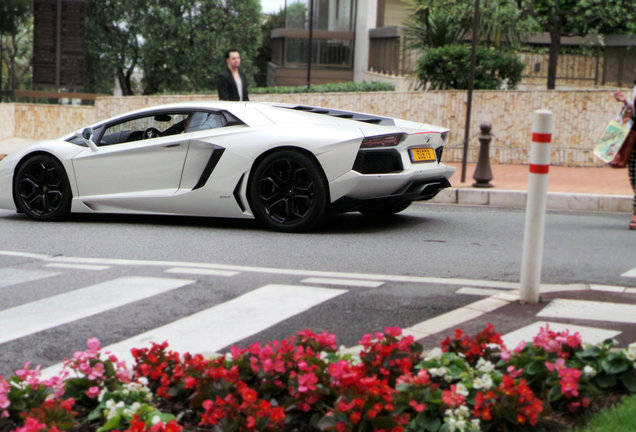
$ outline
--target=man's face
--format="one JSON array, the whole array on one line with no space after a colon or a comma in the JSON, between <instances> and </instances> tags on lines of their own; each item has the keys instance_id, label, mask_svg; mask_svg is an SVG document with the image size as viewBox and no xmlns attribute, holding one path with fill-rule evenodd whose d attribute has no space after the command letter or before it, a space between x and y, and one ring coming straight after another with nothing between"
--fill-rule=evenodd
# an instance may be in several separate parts
<instances>
[{"instance_id":1,"label":"man's face","mask_svg":"<svg viewBox=\"0 0 636 432\"><path fill-rule=\"evenodd\" d=\"M231 52L230 52L229 56L226 60L228 67L232 69L236 69L240 67L240 62L241 60L239 52L235 51Z\"/></svg>"}]
</instances>

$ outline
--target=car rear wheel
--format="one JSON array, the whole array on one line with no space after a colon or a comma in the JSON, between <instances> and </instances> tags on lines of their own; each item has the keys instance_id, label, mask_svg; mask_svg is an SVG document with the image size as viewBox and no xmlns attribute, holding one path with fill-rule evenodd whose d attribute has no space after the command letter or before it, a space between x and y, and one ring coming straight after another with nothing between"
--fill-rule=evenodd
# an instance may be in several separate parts
<instances>
[{"instance_id":1,"label":"car rear wheel","mask_svg":"<svg viewBox=\"0 0 636 432\"><path fill-rule=\"evenodd\" d=\"M33 219L41 221L50 221L62 219L69 214L72 196L71 190L66 173L60 162L50 156L38 155L27 160L20 167L15 178L13 187L14 197L18 209Z\"/></svg>"},{"instance_id":2,"label":"car rear wheel","mask_svg":"<svg viewBox=\"0 0 636 432\"><path fill-rule=\"evenodd\" d=\"M294 150L281 150L267 156L258 164L253 173L250 185L249 195L254 215L258 221L275 230L287 232L296 232L309 230L317 225L323 217L326 211L328 203L327 183L320 168L314 160L306 155Z\"/></svg>"},{"instance_id":3,"label":"car rear wheel","mask_svg":"<svg viewBox=\"0 0 636 432\"><path fill-rule=\"evenodd\" d=\"M410 206L412 202L410 200L405 202L401 202L378 206L361 209L360 212L366 216L378 218L391 216L400 212L404 210Z\"/></svg>"}]
</instances>

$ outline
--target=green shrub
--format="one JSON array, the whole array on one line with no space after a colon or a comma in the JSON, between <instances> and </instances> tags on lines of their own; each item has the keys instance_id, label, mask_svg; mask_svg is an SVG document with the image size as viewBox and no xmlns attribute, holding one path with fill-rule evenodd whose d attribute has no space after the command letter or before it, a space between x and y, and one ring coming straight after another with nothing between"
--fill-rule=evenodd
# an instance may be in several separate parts
<instances>
[{"instance_id":1,"label":"green shrub","mask_svg":"<svg viewBox=\"0 0 636 432\"><path fill-rule=\"evenodd\" d=\"M312 85L308 90L306 86L286 86L264 87L257 87L248 89L250 94L272 94L295 93L315 93L338 92L362 92L385 91L392 91L395 89L393 84L389 83L373 82L365 82L358 83L354 82L334 83Z\"/></svg>"},{"instance_id":2,"label":"green shrub","mask_svg":"<svg viewBox=\"0 0 636 432\"><path fill-rule=\"evenodd\" d=\"M420 59L418 63L418 76L421 82L427 84L433 89L467 89L470 67L471 47L465 44L460 45L449 45L429 49ZM525 66L515 54L496 50L490 47L478 46L476 53L476 61L474 83L474 89L500 89L505 83L509 89L515 88L521 80L521 74Z\"/></svg>"}]
</instances>

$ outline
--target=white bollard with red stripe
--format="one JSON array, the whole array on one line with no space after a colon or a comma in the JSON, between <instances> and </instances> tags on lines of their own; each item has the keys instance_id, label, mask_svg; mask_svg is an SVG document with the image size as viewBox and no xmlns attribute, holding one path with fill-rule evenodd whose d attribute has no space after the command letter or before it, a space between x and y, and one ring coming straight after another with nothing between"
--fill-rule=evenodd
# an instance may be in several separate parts
<instances>
[{"instance_id":1,"label":"white bollard with red stripe","mask_svg":"<svg viewBox=\"0 0 636 432\"><path fill-rule=\"evenodd\" d=\"M532 122L532 140L530 154L529 174L524 237L520 283L520 301L530 303L537 303L539 299L545 220L547 197L548 176L550 164L551 141L553 126L553 119L552 112L548 110L536 110L533 115Z\"/></svg>"}]
</instances>

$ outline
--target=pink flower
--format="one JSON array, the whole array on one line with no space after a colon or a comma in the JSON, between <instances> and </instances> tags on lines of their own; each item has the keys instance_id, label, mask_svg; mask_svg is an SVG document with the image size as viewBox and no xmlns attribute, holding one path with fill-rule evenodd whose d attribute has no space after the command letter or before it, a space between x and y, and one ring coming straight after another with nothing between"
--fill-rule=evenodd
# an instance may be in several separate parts
<instances>
[{"instance_id":1,"label":"pink flower","mask_svg":"<svg viewBox=\"0 0 636 432\"><path fill-rule=\"evenodd\" d=\"M88 377L90 381L91 380L95 380L98 378L102 378L104 374L105 370L104 365L101 363L97 363L92 369Z\"/></svg>"},{"instance_id":2,"label":"pink flower","mask_svg":"<svg viewBox=\"0 0 636 432\"><path fill-rule=\"evenodd\" d=\"M96 352L100 350L101 348L99 340L96 338L91 338L87 340L87 347L88 347L90 351Z\"/></svg>"},{"instance_id":3,"label":"pink flower","mask_svg":"<svg viewBox=\"0 0 636 432\"><path fill-rule=\"evenodd\" d=\"M303 374L298 376L298 392L303 393L316 390L316 386L315 384L319 381L315 374L310 373L308 374Z\"/></svg>"},{"instance_id":4,"label":"pink flower","mask_svg":"<svg viewBox=\"0 0 636 432\"><path fill-rule=\"evenodd\" d=\"M511 377L516 378L522 376L523 372L523 370L521 369L517 369L513 366L512 365L507 368L508 375L509 374Z\"/></svg>"},{"instance_id":5,"label":"pink flower","mask_svg":"<svg viewBox=\"0 0 636 432\"><path fill-rule=\"evenodd\" d=\"M86 395L90 398L92 399L97 397L99 395L100 391L99 387L95 386L91 386L86 392Z\"/></svg>"},{"instance_id":6,"label":"pink flower","mask_svg":"<svg viewBox=\"0 0 636 432\"><path fill-rule=\"evenodd\" d=\"M524 340L522 340L517 346L514 350L514 352L518 354L519 353L525 349L527 342Z\"/></svg>"}]
</instances>

